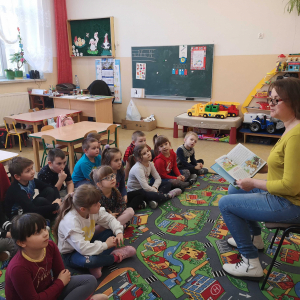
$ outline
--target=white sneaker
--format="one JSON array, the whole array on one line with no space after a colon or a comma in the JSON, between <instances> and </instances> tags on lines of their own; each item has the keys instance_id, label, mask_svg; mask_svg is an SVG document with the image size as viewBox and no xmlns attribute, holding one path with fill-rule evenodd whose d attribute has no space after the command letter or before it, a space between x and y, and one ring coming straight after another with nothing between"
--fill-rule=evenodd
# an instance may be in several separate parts
<instances>
[{"instance_id":1,"label":"white sneaker","mask_svg":"<svg viewBox=\"0 0 300 300\"><path fill-rule=\"evenodd\" d=\"M223 270L228 274L234 277L256 281L262 280L264 273L260 263L259 258L252 259L248 259L241 255L242 259L241 261L235 264L224 264L223 266Z\"/></svg>"},{"instance_id":2,"label":"white sneaker","mask_svg":"<svg viewBox=\"0 0 300 300\"><path fill-rule=\"evenodd\" d=\"M258 250L259 251L264 251L264 243L262 239L261 235L257 236L251 236L253 243L253 244ZM237 247L236 241L232 237L227 240L227 242L228 244L234 247Z\"/></svg>"}]
</instances>

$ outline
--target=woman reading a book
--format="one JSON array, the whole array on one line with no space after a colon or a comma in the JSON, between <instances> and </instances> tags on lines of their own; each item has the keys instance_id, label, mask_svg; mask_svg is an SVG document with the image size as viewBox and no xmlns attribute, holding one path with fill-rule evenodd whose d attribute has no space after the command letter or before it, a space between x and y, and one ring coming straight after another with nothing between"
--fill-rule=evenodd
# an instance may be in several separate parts
<instances>
[{"instance_id":1,"label":"woman reading a book","mask_svg":"<svg viewBox=\"0 0 300 300\"><path fill-rule=\"evenodd\" d=\"M238 180L237 184L240 189L237 189L232 186L229 187L228 195L223 197L219 202L219 207L225 222L232 235L228 240L229 244L237 248L242 256L241 262L234 264L223 264L223 270L232 276L245 279L260 280L263 276L263 271L258 256L258 251L264 249L264 242L261 235L261 228L257 221L269 222L296 223L300 223L300 157L299 153L300 145L300 79L289 78L282 80L278 80L272 83L270 87L271 94L268 100L270 107L270 113L271 117L277 118L284 122L285 130L283 134L271 151L265 166L261 169L260 173L267 173L267 181L250 178Z\"/></svg>"}]
</instances>

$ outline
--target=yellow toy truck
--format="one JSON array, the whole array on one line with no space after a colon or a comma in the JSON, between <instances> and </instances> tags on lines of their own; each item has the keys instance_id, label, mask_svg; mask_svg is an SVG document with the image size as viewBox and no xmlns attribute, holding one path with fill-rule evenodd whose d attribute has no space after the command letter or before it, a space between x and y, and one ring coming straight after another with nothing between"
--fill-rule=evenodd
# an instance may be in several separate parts
<instances>
[{"instance_id":1,"label":"yellow toy truck","mask_svg":"<svg viewBox=\"0 0 300 300\"><path fill-rule=\"evenodd\" d=\"M209 102L205 104L201 103L195 105L190 109L187 112L189 117L190 116L198 116L206 118L211 117L224 119L225 118L228 116L228 111L220 111L219 109L219 105L213 105L212 102Z\"/></svg>"}]
</instances>

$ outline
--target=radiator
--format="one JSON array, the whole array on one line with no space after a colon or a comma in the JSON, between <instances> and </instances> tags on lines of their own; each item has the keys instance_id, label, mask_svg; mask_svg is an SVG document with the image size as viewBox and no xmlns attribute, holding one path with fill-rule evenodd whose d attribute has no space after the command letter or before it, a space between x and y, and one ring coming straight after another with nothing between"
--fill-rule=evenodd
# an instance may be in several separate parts
<instances>
[{"instance_id":1,"label":"radiator","mask_svg":"<svg viewBox=\"0 0 300 300\"><path fill-rule=\"evenodd\" d=\"M30 108L29 101L29 97L27 92L21 92L17 93L12 93L0 94L0 126L3 127L4 125L3 117L8 116L15 114L18 114L28 112L29 108Z\"/></svg>"}]
</instances>

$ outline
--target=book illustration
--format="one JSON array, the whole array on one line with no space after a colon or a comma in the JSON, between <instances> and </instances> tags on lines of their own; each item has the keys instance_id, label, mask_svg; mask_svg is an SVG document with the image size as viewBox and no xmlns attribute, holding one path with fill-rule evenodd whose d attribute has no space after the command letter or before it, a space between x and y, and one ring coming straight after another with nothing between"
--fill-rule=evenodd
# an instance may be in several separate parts
<instances>
[{"instance_id":1,"label":"book illustration","mask_svg":"<svg viewBox=\"0 0 300 300\"><path fill-rule=\"evenodd\" d=\"M242 168L251 176L252 176L257 173L257 171L261 168L264 161L260 158L258 156L254 155L254 156L246 161L242 164Z\"/></svg>"},{"instance_id":2,"label":"book illustration","mask_svg":"<svg viewBox=\"0 0 300 300\"><path fill-rule=\"evenodd\" d=\"M218 160L218 164L220 164L224 170L228 172L236 166L238 165L232 160L226 156L224 156L219 159Z\"/></svg>"}]
</instances>

